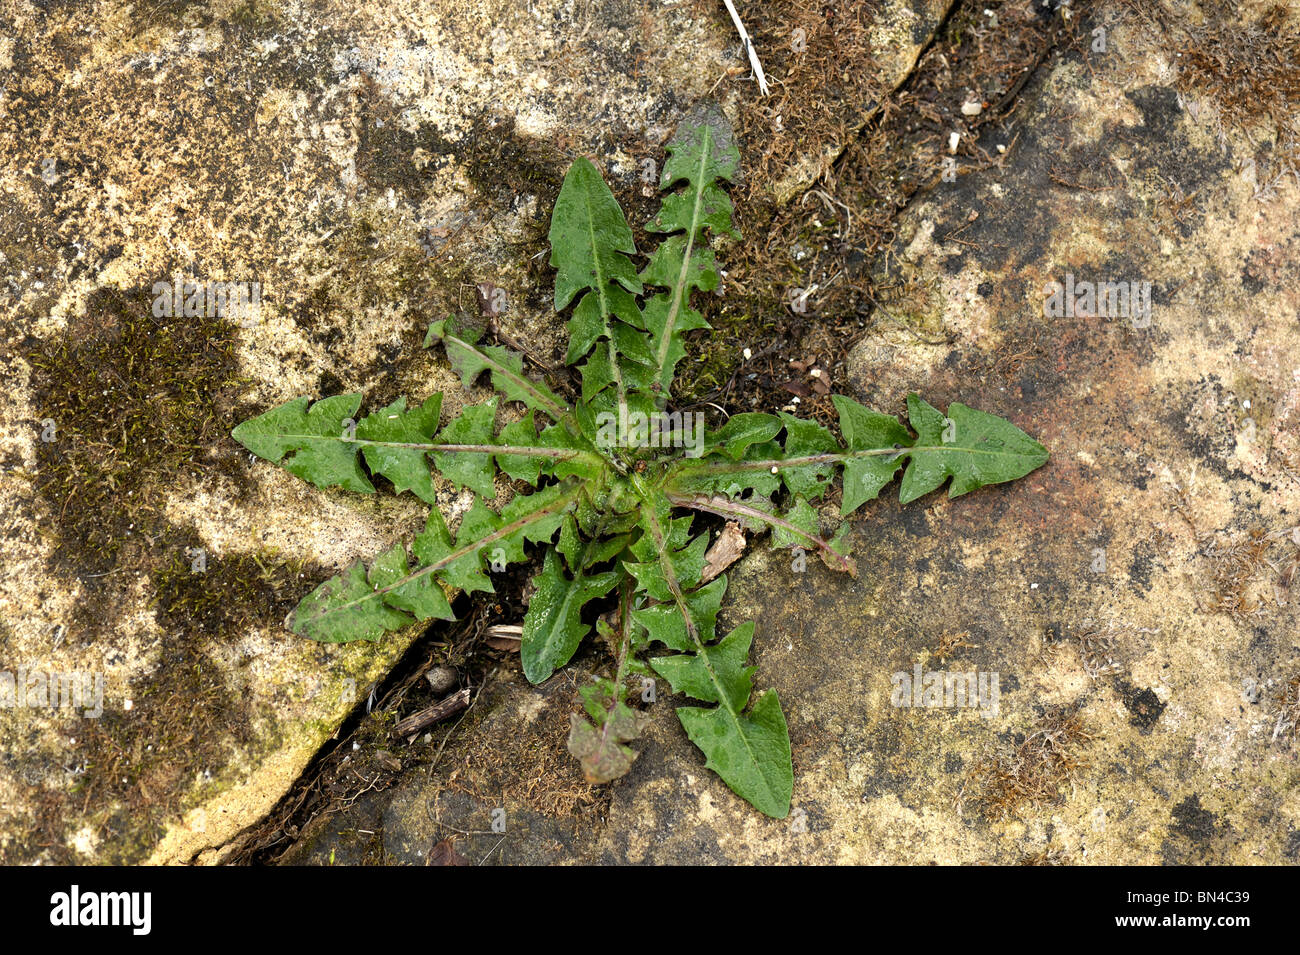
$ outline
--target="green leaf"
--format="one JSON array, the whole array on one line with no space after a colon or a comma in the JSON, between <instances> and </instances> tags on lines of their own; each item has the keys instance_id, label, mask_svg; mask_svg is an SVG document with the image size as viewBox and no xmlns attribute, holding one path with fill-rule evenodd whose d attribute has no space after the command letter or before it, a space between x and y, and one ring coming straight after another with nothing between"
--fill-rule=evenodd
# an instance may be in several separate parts
<instances>
[{"instance_id":1,"label":"green leaf","mask_svg":"<svg viewBox=\"0 0 1300 955\"><path fill-rule=\"evenodd\" d=\"M539 519L533 519L533 515L540 509L554 507L569 491L565 485L553 484L531 494L518 494L501 509L499 523L503 536L500 541L506 564L525 561L523 546L525 542L550 543L556 531L567 521L572 521L572 515L563 510L556 509ZM471 528L470 532L477 532L478 528ZM518 525L516 529L510 530L512 525Z\"/></svg>"},{"instance_id":2,"label":"green leaf","mask_svg":"<svg viewBox=\"0 0 1300 955\"><path fill-rule=\"evenodd\" d=\"M914 440L906 429L895 417L878 413L843 395L831 395L838 413L840 430L850 451L910 447ZM851 458L845 461L843 480L843 498L840 515L846 516L852 513L865 502L875 499L882 488L890 482L904 462L900 456L883 455L870 457Z\"/></svg>"},{"instance_id":3,"label":"green leaf","mask_svg":"<svg viewBox=\"0 0 1300 955\"><path fill-rule=\"evenodd\" d=\"M637 754L625 744L639 735L647 721L646 717L627 706L624 679L629 669L644 674L644 668L630 659L633 647L633 629L630 613L632 593L630 582L625 579L620 587L618 614L619 627L617 632L603 620L597 620L598 631L617 652L617 669L614 679L599 678L593 685L579 689L583 705L592 722L588 723L577 714L572 714L568 749L581 762L585 778L592 783L604 783L620 777L628 771Z\"/></svg>"},{"instance_id":4,"label":"green leaf","mask_svg":"<svg viewBox=\"0 0 1300 955\"><path fill-rule=\"evenodd\" d=\"M649 351L644 335L638 335L635 330L643 327L644 320L634 297L618 284L608 285L595 284L593 292L584 296L575 309L569 324L570 340L565 363L574 364L589 352L600 338L615 338L615 331L609 320L612 316L627 324L621 327L632 326L624 339L629 350L638 349L647 355ZM602 276L593 277L593 283L598 283Z\"/></svg>"},{"instance_id":5,"label":"green leaf","mask_svg":"<svg viewBox=\"0 0 1300 955\"><path fill-rule=\"evenodd\" d=\"M432 573L399 582L411 575L404 546L397 545L376 560L371 568L369 578L372 586L381 587L397 584L383 599L388 606L411 613L418 620L438 619L451 620L455 619L445 592Z\"/></svg>"},{"instance_id":6,"label":"green leaf","mask_svg":"<svg viewBox=\"0 0 1300 955\"><path fill-rule=\"evenodd\" d=\"M815 422L796 418L782 411L781 418L786 428L785 457L794 459L842 450L841 446L829 429ZM811 500L819 499L833 481L835 473L835 462L829 461L824 463L814 463L799 465L781 465L778 472L782 482L792 495L802 495Z\"/></svg>"},{"instance_id":7,"label":"green leaf","mask_svg":"<svg viewBox=\"0 0 1300 955\"><path fill-rule=\"evenodd\" d=\"M562 486L556 491L526 497L532 505L518 504L519 515L505 521L479 501L463 516L454 547L438 510L431 511L425 531L417 537L411 549L419 565L408 571L405 549L399 544L376 559L368 572L359 561L309 594L290 615L289 626L293 631L320 641L335 642L377 638L385 631L397 629L413 621L408 612L423 620L439 615L450 619L450 609L432 589L434 575L463 590L493 590L482 570L483 556L497 543L514 537L530 527L548 525L572 506L582 489L575 486Z\"/></svg>"},{"instance_id":8,"label":"green leaf","mask_svg":"<svg viewBox=\"0 0 1300 955\"><path fill-rule=\"evenodd\" d=\"M749 492L769 498L780 490L783 482L778 475L781 463L787 456L780 444L772 440L751 444L743 450L738 460L732 461L713 455L698 459L679 459L671 462L665 485L673 489L698 493L713 492L737 498Z\"/></svg>"},{"instance_id":9,"label":"green leaf","mask_svg":"<svg viewBox=\"0 0 1300 955\"><path fill-rule=\"evenodd\" d=\"M390 606L376 593L377 581L372 581L361 561L356 561L341 574L323 583L301 601L290 617L289 625L293 631L321 642L345 642L359 639L376 640L386 632L398 629L412 622L412 617ZM379 579L387 579L389 566L382 557L375 563L380 566Z\"/></svg>"},{"instance_id":10,"label":"green leaf","mask_svg":"<svg viewBox=\"0 0 1300 955\"><path fill-rule=\"evenodd\" d=\"M368 572L361 561L354 562L341 574L325 582L300 602L290 617L290 630L320 642L346 642L358 639L374 640L389 631L399 629L418 619L454 619L446 595L431 574L413 576L408 566L405 547L399 543L374 560Z\"/></svg>"},{"instance_id":11,"label":"green leaf","mask_svg":"<svg viewBox=\"0 0 1300 955\"><path fill-rule=\"evenodd\" d=\"M605 465L591 443L573 433L565 427L557 424L543 429L534 443L535 447L541 449L570 450L576 453L569 458L555 458L545 465L544 472L557 478L578 477L586 481L597 482L604 470Z\"/></svg>"},{"instance_id":12,"label":"green leaf","mask_svg":"<svg viewBox=\"0 0 1300 955\"><path fill-rule=\"evenodd\" d=\"M632 611L632 619L647 632L646 642L657 641L674 650L686 652L696 649L696 643L688 631L686 620L679 607L673 601L649 605ZM699 589L683 597L691 619L702 642L712 641L715 633L716 619L727 584L726 577L722 575Z\"/></svg>"},{"instance_id":13,"label":"green leaf","mask_svg":"<svg viewBox=\"0 0 1300 955\"><path fill-rule=\"evenodd\" d=\"M654 658L650 662L655 671L668 680L674 691L707 702L719 704L716 708L682 707L676 711L689 736L705 754L707 767L718 773L731 789L764 813L782 819L788 814L793 782L788 730L774 690L763 695L748 714L743 712L751 697L753 666L745 666L756 625L746 621L713 646L704 647L699 653Z\"/></svg>"},{"instance_id":14,"label":"green leaf","mask_svg":"<svg viewBox=\"0 0 1300 955\"><path fill-rule=\"evenodd\" d=\"M628 388L640 388L651 379L649 364L653 359L645 332L645 321L634 297L644 289L628 256L636 252L631 231L618 204L592 163L580 157L568 170L552 214L549 238L552 249L551 264L556 267L555 310L562 311L578 292L584 292L569 321L570 340L565 362L573 364L595 350L583 368L583 400L589 403L608 388L614 390L613 410L617 415L626 409Z\"/></svg>"},{"instance_id":15,"label":"green leaf","mask_svg":"<svg viewBox=\"0 0 1300 955\"><path fill-rule=\"evenodd\" d=\"M705 101L694 107L681 121L674 136L666 145L668 156L661 174L661 189L667 189L684 180L702 190L718 180L734 181L739 171L740 156L730 124L716 104ZM656 231L666 232L687 227L685 223L687 214L695 215L696 206L683 207L671 221L662 221L663 213L655 219ZM698 210L702 216L714 214L711 206L719 201L716 196Z\"/></svg>"},{"instance_id":16,"label":"green leaf","mask_svg":"<svg viewBox=\"0 0 1300 955\"><path fill-rule=\"evenodd\" d=\"M423 345L428 348L434 340L442 340L452 367L460 376L463 384L468 388L483 371L488 371L494 388L509 400L521 402L531 409L542 411L555 421L569 421L570 408L544 384L533 380L524 373L522 357L501 346L476 346L478 332L452 317L431 322Z\"/></svg>"},{"instance_id":17,"label":"green leaf","mask_svg":"<svg viewBox=\"0 0 1300 955\"><path fill-rule=\"evenodd\" d=\"M357 444L351 439L355 416L363 397L356 393L321 399L308 407L308 397L296 398L239 425L232 432L232 436L251 452L273 463L278 463L291 473L322 488L337 486L364 493L374 493L374 488L358 461Z\"/></svg>"},{"instance_id":18,"label":"green leaf","mask_svg":"<svg viewBox=\"0 0 1300 955\"><path fill-rule=\"evenodd\" d=\"M562 311L577 293L585 289L595 289L600 295L609 283L617 282L628 292L639 294L643 289L628 256L636 252L632 233L617 202L595 167L589 160L580 157L569 167L554 208L548 238L552 248L551 265L557 269L554 297L555 312ZM606 308L601 314L611 314Z\"/></svg>"},{"instance_id":19,"label":"green leaf","mask_svg":"<svg viewBox=\"0 0 1300 955\"><path fill-rule=\"evenodd\" d=\"M755 626L753 622L746 622L735 629L715 645L705 647L701 653L658 657L651 660L651 666L672 685L673 692L686 694L704 702L722 703L734 711L742 710L747 704L752 687L752 675L757 667L745 666Z\"/></svg>"},{"instance_id":20,"label":"green leaf","mask_svg":"<svg viewBox=\"0 0 1300 955\"><path fill-rule=\"evenodd\" d=\"M654 600L667 601L674 599L671 586L690 588L699 581L707 562L705 556L709 542L707 534L699 534L693 539L689 538L692 519L691 515L670 520L671 504L663 495L655 495L654 500L643 503L641 516L642 536L630 546L636 561L624 561L622 566L637 579L638 583Z\"/></svg>"},{"instance_id":21,"label":"green leaf","mask_svg":"<svg viewBox=\"0 0 1300 955\"><path fill-rule=\"evenodd\" d=\"M472 547L470 552L459 558L447 568L448 579L466 593L479 592L494 592L494 587L483 569L484 562L492 559L494 549L500 549L500 553L508 555L505 540L493 540L490 545L480 543L492 537L502 524L501 518L481 500L476 499L471 506L462 516L456 534L455 548L458 552Z\"/></svg>"},{"instance_id":22,"label":"green leaf","mask_svg":"<svg viewBox=\"0 0 1300 955\"><path fill-rule=\"evenodd\" d=\"M442 395L434 394L419 407L407 410L405 397L401 397L385 408L362 419L356 426L356 437L371 441L428 445L439 424ZM362 454L371 473L381 474L390 480L398 493L409 489L428 504L437 503L432 483L430 464L425 447L414 448L379 445L362 445Z\"/></svg>"},{"instance_id":23,"label":"green leaf","mask_svg":"<svg viewBox=\"0 0 1300 955\"><path fill-rule=\"evenodd\" d=\"M689 737L706 756L706 767L717 773L732 790L764 814L776 818L785 818L789 812L793 786L793 773L788 727L775 690L770 690L761 696L748 713L742 714L723 706L713 708L681 707L676 712Z\"/></svg>"},{"instance_id":24,"label":"green leaf","mask_svg":"<svg viewBox=\"0 0 1300 955\"><path fill-rule=\"evenodd\" d=\"M738 628L716 646L709 646L715 621L701 618L676 576L670 533L657 507L647 507L644 516L645 535L658 555L663 578L685 630L680 645L689 652L677 657L652 659L651 665L683 691L718 706L711 710L695 707L678 708L677 713L689 736L706 755L706 762L736 793L767 814L781 819L788 814L793 782L790 745L785 721L774 691L763 696L747 715L743 711L750 695L752 670L744 665L753 636L753 623ZM635 552L642 542L632 545Z\"/></svg>"},{"instance_id":25,"label":"green leaf","mask_svg":"<svg viewBox=\"0 0 1300 955\"><path fill-rule=\"evenodd\" d=\"M521 656L524 674L531 683L539 683L550 677L555 670L566 665L590 629L581 622L582 607L591 600L605 595L617 585L621 575L612 571L588 576L579 571L572 579L565 574L555 550L547 550L542 570L533 580L535 589L525 616L521 646Z\"/></svg>"},{"instance_id":26,"label":"green leaf","mask_svg":"<svg viewBox=\"0 0 1300 955\"><path fill-rule=\"evenodd\" d=\"M807 549L811 539L821 539L820 523L817 513L804 497L797 496L794 503L781 517L786 524L772 524L772 547L779 548L802 547Z\"/></svg>"},{"instance_id":27,"label":"green leaf","mask_svg":"<svg viewBox=\"0 0 1300 955\"><path fill-rule=\"evenodd\" d=\"M902 481L900 501L907 503L941 486L949 477L953 478L948 495L953 498L989 484L1005 482L1022 477L1044 464L1049 459L1047 450L1023 431L1002 418L955 403L950 405L947 417L913 393L907 398L910 422L918 436L914 447L907 453L910 459Z\"/></svg>"},{"instance_id":28,"label":"green leaf","mask_svg":"<svg viewBox=\"0 0 1300 955\"><path fill-rule=\"evenodd\" d=\"M710 327L702 316L688 305L692 291L716 289L721 281L706 233L740 236L731 223L732 203L717 183L735 177L740 159L730 125L716 105L704 103L684 117L666 148L669 154L660 182L664 190L682 182L685 188L665 198L659 212L646 227L650 231L669 234L651 256L649 264L640 277L646 284L667 289L647 300L642 311L654 350L654 382L662 399L669 395L677 364L685 353L683 334L690 330Z\"/></svg>"},{"instance_id":29,"label":"green leaf","mask_svg":"<svg viewBox=\"0 0 1300 955\"><path fill-rule=\"evenodd\" d=\"M487 500L496 497L493 462L491 453L457 451L435 452L433 456L439 470L445 477L460 486L468 488ZM497 400L494 398L483 404L466 406L458 417L449 422L437 435L437 444L485 445L495 444L494 433Z\"/></svg>"},{"instance_id":30,"label":"green leaf","mask_svg":"<svg viewBox=\"0 0 1300 955\"><path fill-rule=\"evenodd\" d=\"M705 453L718 450L733 460L739 460L750 445L772 441L783 428L783 421L774 415L759 413L740 413L730 417L723 427L707 435L705 442Z\"/></svg>"}]
</instances>

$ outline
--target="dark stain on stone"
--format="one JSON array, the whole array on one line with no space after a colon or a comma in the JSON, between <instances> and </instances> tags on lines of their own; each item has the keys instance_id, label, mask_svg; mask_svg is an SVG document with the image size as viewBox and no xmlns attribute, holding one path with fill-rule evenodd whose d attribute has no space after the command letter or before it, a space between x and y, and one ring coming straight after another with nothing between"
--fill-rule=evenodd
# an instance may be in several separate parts
<instances>
[{"instance_id":1,"label":"dark stain on stone","mask_svg":"<svg viewBox=\"0 0 1300 955\"><path fill-rule=\"evenodd\" d=\"M901 749L901 734L898 727L894 721L888 720L879 724L870 736L870 750L880 756L896 755Z\"/></svg>"},{"instance_id":2,"label":"dark stain on stone","mask_svg":"<svg viewBox=\"0 0 1300 955\"><path fill-rule=\"evenodd\" d=\"M1172 831L1186 838L1196 845L1204 847L1215 835L1218 827L1215 815L1202 807L1199 795L1194 793L1183 800L1173 808L1171 815L1173 820Z\"/></svg>"},{"instance_id":3,"label":"dark stain on stone","mask_svg":"<svg viewBox=\"0 0 1300 955\"><path fill-rule=\"evenodd\" d=\"M1150 85L1127 92L1126 96L1142 113L1144 126L1149 130L1163 136L1168 136L1175 132L1180 123L1182 111L1178 104L1178 94L1173 88Z\"/></svg>"},{"instance_id":4,"label":"dark stain on stone","mask_svg":"<svg viewBox=\"0 0 1300 955\"><path fill-rule=\"evenodd\" d=\"M899 514L899 522L903 530L911 537L924 537L930 534L930 527L923 508L917 507L900 507Z\"/></svg>"},{"instance_id":5,"label":"dark stain on stone","mask_svg":"<svg viewBox=\"0 0 1300 955\"><path fill-rule=\"evenodd\" d=\"M1171 407L1161 415L1170 431L1180 439L1186 449L1215 474L1225 480L1231 481L1235 476L1225 460L1229 447L1229 440L1226 433L1213 435L1193 429L1185 412L1180 407Z\"/></svg>"},{"instance_id":6,"label":"dark stain on stone","mask_svg":"<svg viewBox=\"0 0 1300 955\"><path fill-rule=\"evenodd\" d=\"M1136 727L1143 736L1149 734L1167 706L1150 688L1140 689L1123 680L1117 680L1115 685L1120 694L1125 706L1130 711L1130 723Z\"/></svg>"},{"instance_id":7,"label":"dark stain on stone","mask_svg":"<svg viewBox=\"0 0 1300 955\"><path fill-rule=\"evenodd\" d=\"M413 130L405 128L398 112L372 79L365 73L356 93L358 113L356 163L357 174L373 189L381 192L390 187L402 193L411 202L418 203L424 197L429 178L449 161L452 146L432 124L424 123Z\"/></svg>"},{"instance_id":8,"label":"dark stain on stone","mask_svg":"<svg viewBox=\"0 0 1300 955\"><path fill-rule=\"evenodd\" d=\"M348 392L347 388L337 374L327 369L320 374L317 385L317 396L322 397L328 397Z\"/></svg>"},{"instance_id":9,"label":"dark stain on stone","mask_svg":"<svg viewBox=\"0 0 1300 955\"><path fill-rule=\"evenodd\" d=\"M1144 541L1137 544L1128 572L1131 581L1145 593L1150 591L1152 566L1155 559L1154 549L1150 543Z\"/></svg>"}]
</instances>

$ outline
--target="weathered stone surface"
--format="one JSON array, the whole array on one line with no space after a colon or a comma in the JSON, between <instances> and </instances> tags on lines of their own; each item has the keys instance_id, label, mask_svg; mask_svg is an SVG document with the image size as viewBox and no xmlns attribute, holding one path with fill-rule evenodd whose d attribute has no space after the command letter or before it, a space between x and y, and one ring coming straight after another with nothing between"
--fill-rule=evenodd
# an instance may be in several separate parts
<instances>
[{"instance_id":1,"label":"weathered stone surface","mask_svg":"<svg viewBox=\"0 0 1300 955\"><path fill-rule=\"evenodd\" d=\"M1028 859L1083 863L1295 863L1300 847L1300 765L1295 734L1279 730L1279 691L1300 669L1295 572L1300 526L1300 184L1282 161L1286 145L1265 122L1244 135L1209 98L1179 94L1174 62L1138 21L1105 15L1109 52L1069 53L1031 83L1016 142L1001 165L948 182L907 212L888 262L929 292L895 325L879 324L854 349L849 392L881 410L897 411L910 390L942 406L955 400L1009 417L1048 445L1053 460L1023 481L950 500L938 493L906 507L886 498L867 506L851 532L862 578L835 577L811 561L807 573L792 573L790 556L753 546L734 568L720 627L757 618L758 684L777 688L790 721L795 771L794 813L781 822L759 816L707 772L661 696L632 772L611 787L586 791L563 757L563 725L582 674L577 668L536 689L509 675L489 690L428 781L417 772L371 803L371 842L397 860L419 862L435 840L451 836L470 861L1007 863ZM1007 819L975 771L988 756L1030 755L1043 717L1057 705L1077 714L1077 730L1051 728L1079 769L1047 780L1046 800L1010 805ZM893 706L891 676L921 670L999 674L998 711ZM1072 273L1076 280L1151 282L1151 320L1101 315L1046 316L1044 284ZM350 823L336 819L308 834L293 859L361 858L338 834ZM491 833L491 811L506 809L507 832ZM564 791L568 800L548 807L540 794ZM988 150L1012 137L989 129Z\"/></svg>"},{"instance_id":2,"label":"weathered stone surface","mask_svg":"<svg viewBox=\"0 0 1300 955\"><path fill-rule=\"evenodd\" d=\"M439 357L418 349L430 317L473 307L475 283L490 281L510 294L503 329L546 360L555 360L558 320L549 311L542 238L563 167L574 154L594 155L621 191L641 181L640 158L657 151L686 106L712 90L730 110L754 91L729 22L720 5L671 5L649 11L629 2L396 2L377 5L230 0L153 4L12 1L0 8L0 307L4 311L0 447L0 669L104 674L104 716L94 721L35 707L0 710L0 856L6 861L213 861L232 836L268 809L415 634L371 646L323 647L292 639L280 625L285 612L315 582L410 535L424 517L414 499L321 492L242 454L227 433L240 420L296 395L363 391L367 408L444 388L452 412L464 397ZM261 283L261 311L250 317L153 318L154 284L178 275L187 280ZM899 82L945 5L892 3L880 29L881 87ZM444 507L453 518L467 501L444 488Z\"/></svg>"}]
</instances>

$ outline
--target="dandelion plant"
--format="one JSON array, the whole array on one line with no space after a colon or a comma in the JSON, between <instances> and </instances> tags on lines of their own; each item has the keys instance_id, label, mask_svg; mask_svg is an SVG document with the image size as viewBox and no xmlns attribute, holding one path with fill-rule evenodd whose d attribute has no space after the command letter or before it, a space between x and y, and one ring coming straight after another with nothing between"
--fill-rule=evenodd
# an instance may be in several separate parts
<instances>
[{"instance_id":1,"label":"dandelion plant","mask_svg":"<svg viewBox=\"0 0 1300 955\"><path fill-rule=\"evenodd\" d=\"M728 583L725 574L706 580L707 531L695 524L698 513L720 516L753 533L770 533L772 545L817 554L832 569L857 575L844 530L827 539L814 508L840 479L843 518L874 498L902 470L900 500L910 502L951 480L950 497L1023 476L1047 461L1044 447L1004 419L953 403L944 414L913 394L907 400L909 427L842 395L833 396L840 432L788 414L740 413L712 426L674 409L673 384L688 332L710 327L690 303L693 291L717 289L720 278L712 242L736 233L731 200L721 184L736 177L740 158L729 125L715 106L700 106L686 117L666 147L660 211L645 227L659 243L643 258L618 203L593 164L580 157L569 168L554 207L549 235L556 312L569 309L567 363L580 373L581 389L572 402L526 370L521 355L481 341L473 326L452 316L432 322L424 346L440 345L465 387L486 374L499 396L443 420L440 393L413 407L402 399L358 419L361 394L295 399L242 424L232 434L249 450L315 485L372 493L374 474L431 505L424 532L365 563L358 561L305 597L287 621L294 632L321 642L373 639L418 621L452 618L448 593L493 590L489 571L541 556L523 626L520 661L526 678L538 684L566 665L594 629L613 650L613 674L581 689L585 716L573 713L569 745L591 782L608 782L628 771L643 716L627 702L630 678L658 676L696 704L677 707L680 723L723 782L759 810L778 819L789 812L793 781L787 722L774 689L755 694L748 652L762 633L746 621L719 638L716 622ZM436 505L433 471L474 497L453 535ZM516 490L506 505L492 508L502 473ZM521 407L522 417L502 427L499 400Z\"/></svg>"}]
</instances>

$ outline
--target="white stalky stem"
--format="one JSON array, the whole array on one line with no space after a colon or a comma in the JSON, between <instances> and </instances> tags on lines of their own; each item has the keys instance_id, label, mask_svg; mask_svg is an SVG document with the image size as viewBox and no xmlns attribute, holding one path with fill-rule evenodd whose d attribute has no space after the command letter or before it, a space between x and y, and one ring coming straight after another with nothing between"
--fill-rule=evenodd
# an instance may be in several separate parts
<instances>
[{"instance_id":1,"label":"white stalky stem","mask_svg":"<svg viewBox=\"0 0 1300 955\"><path fill-rule=\"evenodd\" d=\"M751 38L741 20L737 10L732 0L723 0L744 45L752 68L757 80L761 94L765 96L769 94L765 73L759 60Z\"/></svg>"}]
</instances>

